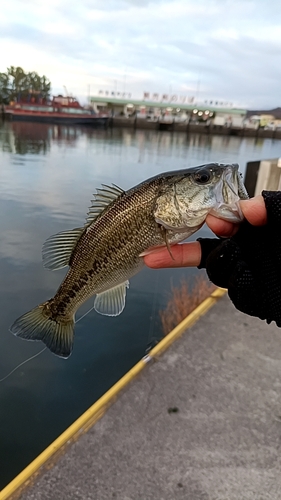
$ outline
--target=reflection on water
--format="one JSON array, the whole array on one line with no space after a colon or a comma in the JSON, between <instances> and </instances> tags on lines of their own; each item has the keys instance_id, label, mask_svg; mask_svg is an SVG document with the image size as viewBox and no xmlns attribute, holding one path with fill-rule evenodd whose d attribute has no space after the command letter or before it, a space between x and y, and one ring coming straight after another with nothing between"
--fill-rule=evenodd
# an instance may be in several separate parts
<instances>
[{"instance_id":1,"label":"reflection on water","mask_svg":"<svg viewBox=\"0 0 281 500\"><path fill-rule=\"evenodd\" d=\"M280 156L280 145L279 141L200 135L188 136L182 133L176 133L121 129L105 130L77 127L13 122L0 125L0 156L1 160L0 207L0 297L1 305L0 328L0 378L24 360L38 352L42 347L41 343L26 342L12 336L7 329L15 318L53 295L64 275L64 270L52 272L43 269L41 259L42 244L49 235L83 224L93 192L102 183L114 183L126 189L162 171L183 168L212 161L240 163L242 172L247 161ZM0 480L0 489L9 481L144 355L147 346L162 337L158 310L164 307L171 284L175 284L185 275L190 281L200 271L187 269L154 271L146 269L132 279L125 311L117 318L102 317L93 311L77 324L73 355L66 361L56 357L47 351L20 368L0 385L0 441L2 462ZM78 319L93 305L91 300L79 310ZM206 229L201 229L201 235L209 234Z\"/></svg>"}]
</instances>

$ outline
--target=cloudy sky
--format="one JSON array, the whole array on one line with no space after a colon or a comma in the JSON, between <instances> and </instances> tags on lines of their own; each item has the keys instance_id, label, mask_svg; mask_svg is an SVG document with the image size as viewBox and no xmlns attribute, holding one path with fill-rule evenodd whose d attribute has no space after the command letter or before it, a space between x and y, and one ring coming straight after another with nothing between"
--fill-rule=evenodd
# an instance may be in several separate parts
<instances>
[{"instance_id":1,"label":"cloudy sky","mask_svg":"<svg viewBox=\"0 0 281 500\"><path fill-rule=\"evenodd\" d=\"M68 92L79 97L85 103L88 93L95 95L99 90L131 92L133 97L142 97L143 92L175 94L179 96L194 96L199 100L212 100L231 101L234 105L257 109L281 106L281 0L80 0L76 1L70 0L9 0L1 3L0 22L0 72L5 71L8 66L20 66L26 71L37 71L40 75L44 74L51 80L53 93L63 93L65 85Z\"/></svg>"}]
</instances>

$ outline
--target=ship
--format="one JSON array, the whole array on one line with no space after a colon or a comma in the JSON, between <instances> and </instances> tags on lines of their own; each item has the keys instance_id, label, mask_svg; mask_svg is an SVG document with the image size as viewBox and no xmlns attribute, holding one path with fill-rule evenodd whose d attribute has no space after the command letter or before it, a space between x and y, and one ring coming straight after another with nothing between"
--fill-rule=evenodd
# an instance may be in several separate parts
<instances>
[{"instance_id":1,"label":"ship","mask_svg":"<svg viewBox=\"0 0 281 500\"><path fill-rule=\"evenodd\" d=\"M87 125L102 127L108 127L109 117L107 113L97 113L89 106L82 106L75 97L58 95L53 97L51 101L47 102L40 100L36 102L33 98L28 102L26 101L12 102L8 105L4 106L4 119L16 121L23 121L42 122L56 124L64 124Z\"/></svg>"}]
</instances>

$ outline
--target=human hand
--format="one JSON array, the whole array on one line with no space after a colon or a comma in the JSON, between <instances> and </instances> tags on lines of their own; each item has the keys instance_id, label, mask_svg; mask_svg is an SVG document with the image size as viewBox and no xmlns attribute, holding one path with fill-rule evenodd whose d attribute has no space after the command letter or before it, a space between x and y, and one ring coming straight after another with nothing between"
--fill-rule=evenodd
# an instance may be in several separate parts
<instances>
[{"instance_id":1,"label":"human hand","mask_svg":"<svg viewBox=\"0 0 281 500\"><path fill-rule=\"evenodd\" d=\"M180 244L177 244L171 247L171 251L174 261L166 247L156 252L149 254L144 257L144 262L148 267L157 268L196 267L200 265L202 254L201 246L199 241ZM241 200L239 203L245 219L254 226L265 225L267 221L267 214L264 199L261 195L260 195L248 200ZM206 223L208 226L217 236L226 238L234 235L239 230L239 224L235 224L216 217L212 215L208 215L206 219Z\"/></svg>"},{"instance_id":2,"label":"human hand","mask_svg":"<svg viewBox=\"0 0 281 500\"><path fill-rule=\"evenodd\" d=\"M261 196L257 196L249 200L239 201L245 219L241 224L235 225L225 221L208 216L206 221L211 230L221 238L202 238L195 242L176 245L171 248L174 261L166 249L145 256L145 264L152 268L194 266L205 268L210 281L220 287L228 289L228 295L237 309L249 315L258 317L269 322L274 321L281 328L281 191L263 191Z\"/></svg>"}]
</instances>

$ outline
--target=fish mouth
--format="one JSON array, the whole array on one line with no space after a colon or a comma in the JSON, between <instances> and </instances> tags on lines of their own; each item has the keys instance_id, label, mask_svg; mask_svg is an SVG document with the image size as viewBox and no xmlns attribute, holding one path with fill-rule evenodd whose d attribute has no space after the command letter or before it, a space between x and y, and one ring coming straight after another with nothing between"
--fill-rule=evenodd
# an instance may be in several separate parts
<instances>
[{"instance_id":1,"label":"fish mouth","mask_svg":"<svg viewBox=\"0 0 281 500\"><path fill-rule=\"evenodd\" d=\"M210 212L212 215L234 223L241 222L244 218L239 202L240 199L247 199L248 195L244 186L241 175L238 171L238 164L233 164L225 169L221 178L214 188L214 192L216 203Z\"/></svg>"},{"instance_id":2,"label":"fish mouth","mask_svg":"<svg viewBox=\"0 0 281 500\"><path fill-rule=\"evenodd\" d=\"M238 202L239 201L236 202L231 204L231 205L223 203L220 203L209 212L212 216L213 215L218 218L224 219L224 220L236 223L241 222L244 218L242 211Z\"/></svg>"}]
</instances>

